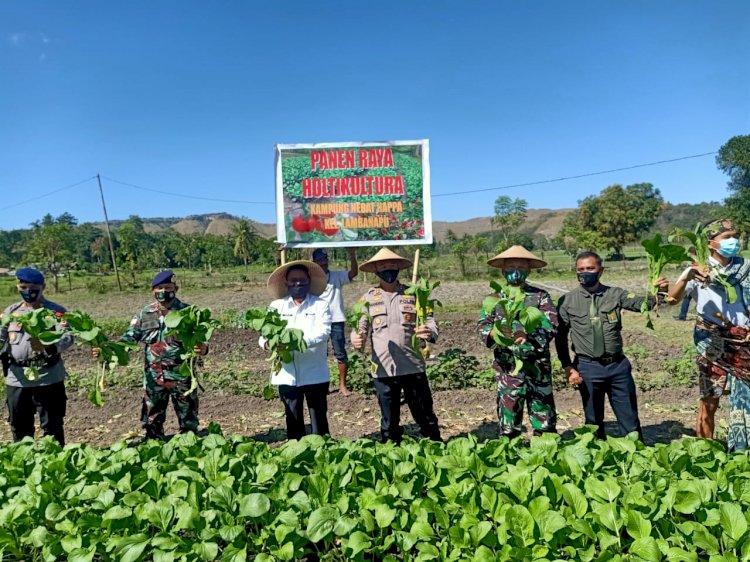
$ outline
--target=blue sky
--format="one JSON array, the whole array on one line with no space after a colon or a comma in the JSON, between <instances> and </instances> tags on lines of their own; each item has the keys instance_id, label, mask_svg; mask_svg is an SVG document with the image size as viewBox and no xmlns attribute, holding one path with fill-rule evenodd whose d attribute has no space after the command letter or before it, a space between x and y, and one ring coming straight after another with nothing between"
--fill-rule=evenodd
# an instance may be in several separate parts
<instances>
[{"instance_id":1,"label":"blue sky","mask_svg":"<svg viewBox=\"0 0 750 562\"><path fill-rule=\"evenodd\" d=\"M261 2L241 1L4 2L0 30L0 229L21 228L45 214L70 212L82 221L101 221L102 213L95 180L28 203L33 198L96 175L154 189L216 199L267 202L258 205L195 200L147 192L103 180L110 218L173 216L223 211L265 222L274 222L273 144L279 143L430 139L434 220L458 220L490 215L497 195L526 198L531 208L575 207L577 201L614 183L652 182L670 203L719 200L726 196L726 177L717 170L712 156L545 185L453 196L441 194L556 178L715 151L732 136L750 133L750 43L748 39L749 1L505 1Z\"/></svg>"}]
</instances>

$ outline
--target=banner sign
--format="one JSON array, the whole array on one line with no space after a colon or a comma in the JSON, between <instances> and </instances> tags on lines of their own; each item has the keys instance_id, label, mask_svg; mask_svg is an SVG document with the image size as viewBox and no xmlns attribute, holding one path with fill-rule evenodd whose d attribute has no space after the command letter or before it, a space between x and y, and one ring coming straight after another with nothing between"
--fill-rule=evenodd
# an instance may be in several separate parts
<instances>
[{"instance_id":1,"label":"banner sign","mask_svg":"<svg viewBox=\"0 0 750 562\"><path fill-rule=\"evenodd\" d=\"M361 143L357 142L275 145L275 168L278 242L293 247L317 247L428 244L432 243L432 226L430 200L429 145L427 140Z\"/></svg>"}]
</instances>

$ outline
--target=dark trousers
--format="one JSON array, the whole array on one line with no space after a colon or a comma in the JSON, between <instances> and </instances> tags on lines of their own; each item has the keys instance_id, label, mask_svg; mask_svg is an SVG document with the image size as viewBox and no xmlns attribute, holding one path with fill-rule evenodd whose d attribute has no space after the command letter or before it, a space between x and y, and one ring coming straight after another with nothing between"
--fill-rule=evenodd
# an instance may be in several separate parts
<instances>
[{"instance_id":1,"label":"dark trousers","mask_svg":"<svg viewBox=\"0 0 750 562\"><path fill-rule=\"evenodd\" d=\"M319 435L326 435L330 434L327 416L327 398L329 387L329 382L302 386L298 387L285 385L279 385L279 394L285 408L287 432L287 439L300 439L306 434L304 420L304 401L306 400L310 416L312 433Z\"/></svg>"},{"instance_id":2,"label":"dark trousers","mask_svg":"<svg viewBox=\"0 0 750 562\"><path fill-rule=\"evenodd\" d=\"M584 357L579 357L576 361L578 370L584 381L579 387L583 403L586 424L592 424L598 426L596 434L599 439L607 438L604 427L604 405L605 395L609 398L610 405L618 421L622 432L626 435L631 432L636 431L642 439L641 427L638 413L635 383L632 376L632 365L626 357L616 362L606 365Z\"/></svg>"},{"instance_id":3,"label":"dark trousers","mask_svg":"<svg viewBox=\"0 0 750 562\"><path fill-rule=\"evenodd\" d=\"M437 418L434 412L432 395L427 378L425 373L406 375L373 379L381 412L381 441L385 442L389 440L399 443L403 435L403 429L400 424L400 399L402 391L406 402L414 419L420 428L420 432L423 436L436 441L442 441Z\"/></svg>"},{"instance_id":4,"label":"dark trousers","mask_svg":"<svg viewBox=\"0 0 750 562\"><path fill-rule=\"evenodd\" d=\"M60 382L51 385L32 387L24 387L6 386L7 396L8 418L11 428L14 441L19 441L25 437L34 437L35 431L35 412L39 414L41 428L45 436L49 435L53 437L64 447L65 442L63 425L67 400L64 383Z\"/></svg>"}]
</instances>

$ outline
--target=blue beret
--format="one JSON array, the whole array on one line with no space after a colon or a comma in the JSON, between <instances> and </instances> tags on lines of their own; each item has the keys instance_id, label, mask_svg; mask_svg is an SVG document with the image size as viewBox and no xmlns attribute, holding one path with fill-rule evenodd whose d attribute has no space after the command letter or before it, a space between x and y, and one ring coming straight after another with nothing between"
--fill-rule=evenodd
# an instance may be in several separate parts
<instances>
[{"instance_id":1,"label":"blue beret","mask_svg":"<svg viewBox=\"0 0 750 562\"><path fill-rule=\"evenodd\" d=\"M172 283L174 282L174 273L170 270L163 270L155 275L151 282L151 287L153 288L161 284Z\"/></svg>"},{"instance_id":2,"label":"blue beret","mask_svg":"<svg viewBox=\"0 0 750 562\"><path fill-rule=\"evenodd\" d=\"M17 279L22 282L39 285L44 285L44 277L42 273L36 269L28 267L26 268L18 269L15 273Z\"/></svg>"}]
</instances>

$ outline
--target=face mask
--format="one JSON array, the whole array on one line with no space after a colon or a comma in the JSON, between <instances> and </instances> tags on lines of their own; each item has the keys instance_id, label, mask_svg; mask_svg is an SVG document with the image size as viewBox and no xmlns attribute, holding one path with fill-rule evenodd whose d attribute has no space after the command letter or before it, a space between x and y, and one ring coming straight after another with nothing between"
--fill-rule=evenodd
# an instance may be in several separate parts
<instances>
[{"instance_id":1,"label":"face mask","mask_svg":"<svg viewBox=\"0 0 750 562\"><path fill-rule=\"evenodd\" d=\"M160 290L155 293L155 297L158 302L163 303L168 303L175 299L175 291Z\"/></svg>"},{"instance_id":2,"label":"face mask","mask_svg":"<svg viewBox=\"0 0 750 562\"><path fill-rule=\"evenodd\" d=\"M22 289L24 290L19 290L19 294L25 302L30 303L36 302L42 291L38 289Z\"/></svg>"},{"instance_id":3,"label":"face mask","mask_svg":"<svg viewBox=\"0 0 750 562\"><path fill-rule=\"evenodd\" d=\"M583 287L588 288L594 287L598 282L600 274L599 272L578 272L577 277L579 282Z\"/></svg>"},{"instance_id":4,"label":"face mask","mask_svg":"<svg viewBox=\"0 0 750 562\"><path fill-rule=\"evenodd\" d=\"M288 291L290 296L295 300L304 300L308 294L309 290L309 285L294 285L288 287Z\"/></svg>"},{"instance_id":5,"label":"face mask","mask_svg":"<svg viewBox=\"0 0 750 562\"><path fill-rule=\"evenodd\" d=\"M730 258L734 257L738 255L740 251L740 244L738 238L728 238L720 241L719 247L717 251L721 256L725 257Z\"/></svg>"},{"instance_id":6,"label":"face mask","mask_svg":"<svg viewBox=\"0 0 750 562\"><path fill-rule=\"evenodd\" d=\"M503 272L506 280L509 284L514 285L521 285L526 279L528 275L528 272L518 269L512 269Z\"/></svg>"},{"instance_id":7,"label":"face mask","mask_svg":"<svg viewBox=\"0 0 750 562\"><path fill-rule=\"evenodd\" d=\"M399 274L399 270L395 269L388 269L390 270L385 270L377 272L376 275L387 284L390 284L395 282Z\"/></svg>"}]
</instances>

